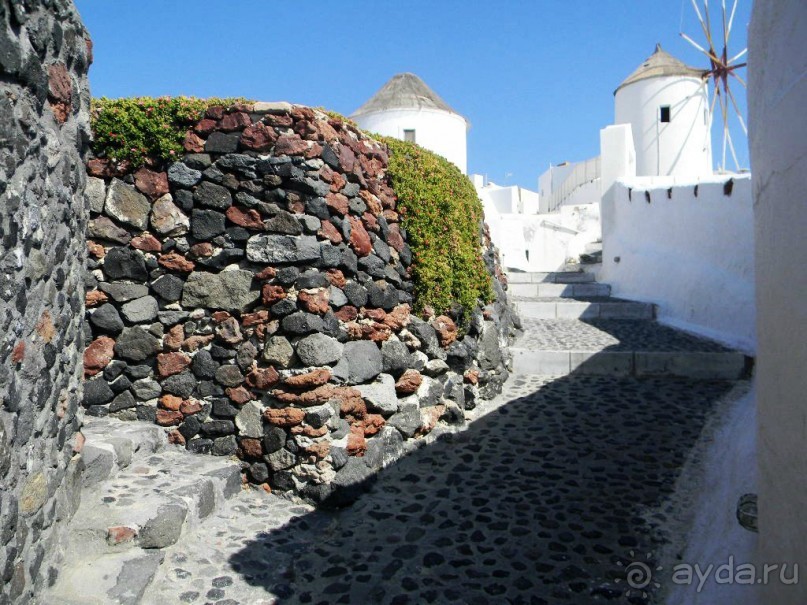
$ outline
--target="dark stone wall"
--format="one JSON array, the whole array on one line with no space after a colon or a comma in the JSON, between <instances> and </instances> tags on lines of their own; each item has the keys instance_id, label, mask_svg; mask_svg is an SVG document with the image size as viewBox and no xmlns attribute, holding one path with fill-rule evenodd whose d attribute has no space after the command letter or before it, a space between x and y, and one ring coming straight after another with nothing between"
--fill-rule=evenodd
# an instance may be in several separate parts
<instances>
[{"instance_id":1,"label":"dark stone wall","mask_svg":"<svg viewBox=\"0 0 807 605\"><path fill-rule=\"evenodd\" d=\"M85 30L71 2L58 0L48 2L0 0L0 285L0 472L0 603L31 603L34 591L53 576L65 523L77 506L81 460L74 450L80 450L78 404L80 399L83 299L82 267L85 261L84 156L89 141L87 69L91 60L91 47Z\"/></svg>"},{"instance_id":2,"label":"dark stone wall","mask_svg":"<svg viewBox=\"0 0 807 605\"><path fill-rule=\"evenodd\" d=\"M497 303L466 311L467 330L457 330L458 315L416 316L412 309L411 252L386 169L388 149L347 123L314 109L282 103L214 107L185 137L185 156L165 165L155 161L137 170L96 157L88 162L89 233L85 406L88 414L151 421L165 427L172 441L194 452L240 456L246 479L319 502L339 500L440 424L462 423L478 397L495 395L506 377L507 345L513 326L501 280L496 280ZM489 247L486 257L492 276L498 272L493 251L480 228L480 244Z\"/></svg>"}]
</instances>

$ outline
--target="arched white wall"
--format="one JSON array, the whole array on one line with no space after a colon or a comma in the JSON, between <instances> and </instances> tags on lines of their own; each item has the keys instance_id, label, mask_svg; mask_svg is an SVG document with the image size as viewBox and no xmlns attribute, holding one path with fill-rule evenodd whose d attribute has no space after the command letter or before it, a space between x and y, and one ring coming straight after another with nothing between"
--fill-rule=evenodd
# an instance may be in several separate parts
<instances>
[{"instance_id":1,"label":"arched white wall","mask_svg":"<svg viewBox=\"0 0 807 605\"><path fill-rule=\"evenodd\" d=\"M699 78L681 76L649 78L632 83L618 90L615 97L615 124L631 124L636 156L637 176L671 176L688 177L709 175L713 173L709 117L708 88ZM666 105L671 107L671 121L665 124L660 121L659 108Z\"/></svg>"},{"instance_id":2,"label":"arched white wall","mask_svg":"<svg viewBox=\"0 0 807 605\"><path fill-rule=\"evenodd\" d=\"M404 140L404 130L413 128L416 132L416 143L444 157L459 167L463 174L467 174L467 123L461 115L441 111L425 109L393 109L384 111L357 115L351 118L364 130Z\"/></svg>"}]
</instances>

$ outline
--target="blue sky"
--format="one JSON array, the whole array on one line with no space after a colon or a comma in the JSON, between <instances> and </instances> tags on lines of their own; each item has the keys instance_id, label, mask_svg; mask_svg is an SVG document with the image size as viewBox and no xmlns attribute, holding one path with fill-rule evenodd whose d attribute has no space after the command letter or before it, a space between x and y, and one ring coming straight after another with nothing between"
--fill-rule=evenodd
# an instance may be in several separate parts
<instances>
[{"instance_id":1,"label":"blue sky","mask_svg":"<svg viewBox=\"0 0 807 605\"><path fill-rule=\"evenodd\" d=\"M665 50L692 65L706 66L706 59L679 37L680 27L698 41L704 40L689 0L538 0L488 2L449 0L271 2L267 0L75 0L94 41L95 62L89 75L93 95L111 97L151 95L242 96L259 100L282 100L324 107L349 115L397 72L414 72L473 124L468 138L469 172L484 173L493 181L536 189L538 176L552 163L581 160L598 155L599 129L613 121L613 90L661 43ZM751 0L741 0L729 48L734 54L745 47ZM747 165L747 144L738 126L734 132L742 165ZM714 17L719 16L720 2L712 0ZM715 157L720 155L720 142L713 138Z\"/></svg>"}]
</instances>

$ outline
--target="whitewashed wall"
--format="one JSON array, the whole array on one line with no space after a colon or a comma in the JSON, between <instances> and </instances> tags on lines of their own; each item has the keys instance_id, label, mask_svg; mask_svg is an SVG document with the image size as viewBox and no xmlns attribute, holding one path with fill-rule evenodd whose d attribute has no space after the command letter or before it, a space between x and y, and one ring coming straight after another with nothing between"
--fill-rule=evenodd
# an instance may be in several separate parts
<instances>
[{"instance_id":1,"label":"whitewashed wall","mask_svg":"<svg viewBox=\"0 0 807 605\"><path fill-rule=\"evenodd\" d=\"M357 115L352 118L361 128L372 133L404 139L404 130L411 129L416 130L416 143L444 157L459 167L463 174L467 173L467 136L468 122L460 115L437 110L423 109L396 109Z\"/></svg>"},{"instance_id":2,"label":"whitewashed wall","mask_svg":"<svg viewBox=\"0 0 807 605\"><path fill-rule=\"evenodd\" d=\"M626 179L615 183L602 197L603 264L600 279L611 284L614 296L657 303L660 321L714 338L751 354L756 348L755 313L753 210L750 175L733 176L733 189L730 196L724 194L725 175L703 178L697 184L697 197L694 183L668 177Z\"/></svg>"}]
</instances>

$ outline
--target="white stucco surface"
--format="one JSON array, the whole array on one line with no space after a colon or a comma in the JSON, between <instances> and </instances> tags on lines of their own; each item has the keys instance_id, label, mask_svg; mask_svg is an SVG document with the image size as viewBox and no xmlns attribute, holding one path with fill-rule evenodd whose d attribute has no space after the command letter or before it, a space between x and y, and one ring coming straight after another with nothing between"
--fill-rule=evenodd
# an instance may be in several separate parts
<instances>
[{"instance_id":1,"label":"white stucco surface","mask_svg":"<svg viewBox=\"0 0 807 605\"><path fill-rule=\"evenodd\" d=\"M724 195L724 184L730 177L718 176L703 178L695 183L669 177L639 178L618 181L603 195L602 206L603 262L600 279L611 284L613 296L657 303L659 321L713 338L749 353L756 350L755 322L753 216L750 175L734 175L731 196Z\"/></svg>"},{"instance_id":2,"label":"white stucco surface","mask_svg":"<svg viewBox=\"0 0 807 605\"><path fill-rule=\"evenodd\" d=\"M425 108L417 109L391 109L383 111L359 114L352 117L360 128L367 131L404 140L404 130L414 129L417 144L444 157L459 167L463 174L467 173L467 133L468 125L465 119L458 114L445 111Z\"/></svg>"},{"instance_id":3,"label":"white stucco surface","mask_svg":"<svg viewBox=\"0 0 807 605\"><path fill-rule=\"evenodd\" d=\"M640 176L672 176L695 177L712 173L712 165L708 93L707 86L697 77L671 76L644 79L624 86L617 91L615 97L615 124L630 124L636 155L636 173ZM671 122L662 123L659 116L660 106L670 106Z\"/></svg>"},{"instance_id":4,"label":"white stucco surface","mask_svg":"<svg viewBox=\"0 0 807 605\"><path fill-rule=\"evenodd\" d=\"M769 0L755 2L749 33L749 133L755 202L758 324L757 391L760 486L759 495L760 557L763 561L799 563L802 575L797 586L768 585L762 603L804 604L807 600L807 302L807 128L807 4L802 0Z\"/></svg>"}]
</instances>

